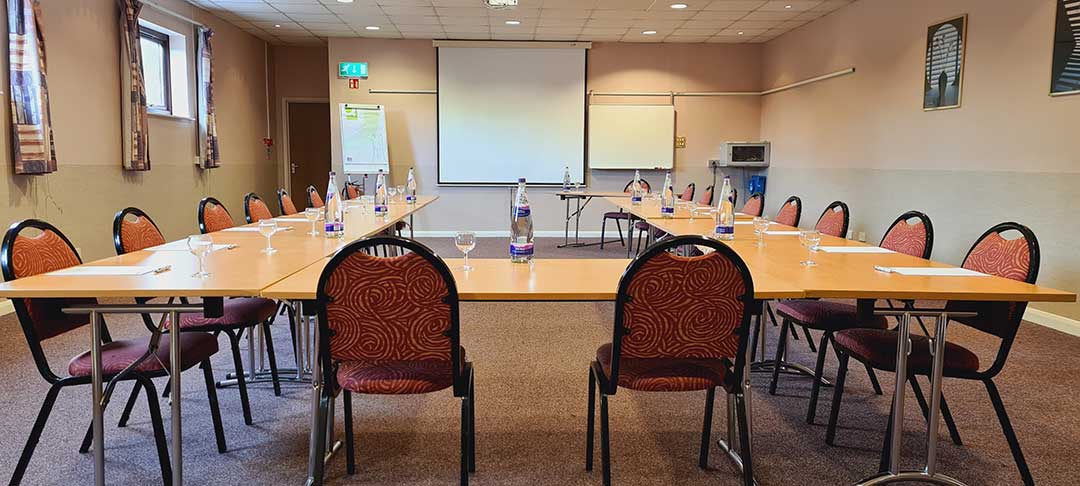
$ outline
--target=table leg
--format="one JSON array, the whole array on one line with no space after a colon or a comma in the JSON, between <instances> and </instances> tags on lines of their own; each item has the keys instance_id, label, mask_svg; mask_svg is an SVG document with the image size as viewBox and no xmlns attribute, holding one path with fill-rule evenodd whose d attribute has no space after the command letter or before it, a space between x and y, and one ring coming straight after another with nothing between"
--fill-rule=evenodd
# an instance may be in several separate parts
<instances>
[{"instance_id":1,"label":"table leg","mask_svg":"<svg viewBox=\"0 0 1080 486\"><path fill-rule=\"evenodd\" d=\"M575 224L575 243L576 245L580 244L579 238L580 226L580 220L582 209L581 198L577 198L576 201Z\"/></svg>"},{"instance_id":2,"label":"table leg","mask_svg":"<svg viewBox=\"0 0 1080 486\"><path fill-rule=\"evenodd\" d=\"M897 331L898 335L897 354L895 368L895 381L893 405L893 420L891 424L891 441L889 455L889 473L896 474L899 470L899 464L902 445L904 414L905 387L907 376L907 362L911 344L909 333L911 316L906 312L902 317Z\"/></svg>"},{"instance_id":3,"label":"table leg","mask_svg":"<svg viewBox=\"0 0 1080 486\"><path fill-rule=\"evenodd\" d=\"M320 397L322 386L322 376L320 370L320 363L316 361L312 365L312 392L311 415L311 425L309 445L308 484L314 484L322 479L315 477L319 463L323 458L319 457L317 444L321 437L319 431L320 427L325 427L325 423L320 423L319 414ZM314 346L319 346L319 338L316 334L314 338ZM306 330L306 316L304 316L304 327ZM303 338L306 339L306 332Z\"/></svg>"},{"instance_id":4,"label":"table leg","mask_svg":"<svg viewBox=\"0 0 1080 486\"><path fill-rule=\"evenodd\" d=\"M182 396L181 391L181 378L182 360L180 340L176 334L170 340L170 378L171 389L170 393L172 441L172 486L179 486L183 484L182 465L182 431L181 422L182 418L181 409ZM178 323L180 313L173 309L170 313L170 322Z\"/></svg>"},{"instance_id":5,"label":"table leg","mask_svg":"<svg viewBox=\"0 0 1080 486\"><path fill-rule=\"evenodd\" d=\"M571 219L570 210L570 198L564 197L563 198L566 204L565 205L565 213L564 236L564 247L569 245L569 224Z\"/></svg>"},{"instance_id":6,"label":"table leg","mask_svg":"<svg viewBox=\"0 0 1080 486\"><path fill-rule=\"evenodd\" d=\"M298 300L291 302L294 318L292 319L294 328L293 332L295 336L295 345L294 352L296 364L296 380L302 380L306 369L305 364L304 353L305 343L307 336L302 332L303 328L303 322L302 324L303 315L301 310L302 302Z\"/></svg>"},{"instance_id":7,"label":"table leg","mask_svg":"<svg viewBox=\"0 0 1080 486\"><path fill-rule=\"evenodd\" d=\"M94 483L98 486L104 486L104 455L103 406L102 402L103 394L102 345L101 347L102 327L99 312L90 311L89 316L92 326L92 344L91 348L92 370L92 390L93 446L94 472ZM179 322L174 318L173 322Z\"/></svg>"},{"instance_id":8,"label":"table leg","mask_svg":"<svg viewBox=\"0 0 1080 486\"><path fill-rule=\"evenodd\" d=\"M946 342L945 338L948 322L948 313L942 313L937 320L937 327L933 341L933 364L931 380L931 389L927 446L926 473L930 475L936 475L936 453L938 442L938 434L940 418L941 391L945 346Z\"/></svg>"}]
</instances>

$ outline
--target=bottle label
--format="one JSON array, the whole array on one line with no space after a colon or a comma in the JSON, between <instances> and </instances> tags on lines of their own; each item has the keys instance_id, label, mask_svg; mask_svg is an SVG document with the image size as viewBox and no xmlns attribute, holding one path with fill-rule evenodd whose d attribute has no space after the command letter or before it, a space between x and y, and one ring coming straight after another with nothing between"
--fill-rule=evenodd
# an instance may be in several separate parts
<instances>
[{"instance_id":1,"label":"bottle label","mask_svg":"<svg viewBox=\"0 0 1080 486\"><path fill-rule=\"evenodd\" d=\"M521 205L516 207L516 217L521 218L530 216L531 212L529 205Z\"/></svg>"},{"instance_id":2,"label":"bottle label","mask_svg":"<svg viewBox=\"0 0 1080 486\"><path fill-rule=\"evenodd\" d=\"M674 207L662 207L661 210L661 214L670 215L674 215L675 209Z\"/></svg>"},{"instance_id":3,"label":"bottle label","mask_svg":"<svg viewBox=\"0 0 1080 486\"><path fill-rule=\"evenodd\" d=\"M631 202L636 204L637 203L641 203L643 198L639 195L636 195L631 197Z\"/></svg>"},{"instance_id":4,"label":"bottle label","mask_svg":"<svg viewBox=\"0 0 1080 486\"><path fill-rule=\"evenodd\" d=\"M721 235L730 234L734 234L734 226L717 225L715 228L715 234Z\"/></svg>"},{"instance_id":5,"label":"bottle label","mask_svg":"<svg viewBox=\"0 0 1080 486\"><path fill-rule=\"evenodd\" d=\"M510 256L532 256L534 252L534 243L510 243Z\"/></svg>"},{"instance_id":6,"label":"bottle label","mask_svg":"<svg viewBox=\"0 0 1080 486\"><path fill-rule=\"evenodd\" d=\"M383 214L388 213L388 206L384 204L382 205L375 205L374 210L375 214Z\"/></svg>"},{"instance_id":7,"label":"bottle label","mask_svg":"<svg viewBox=\"0 0 1080 486\"><path fill-rule=\"evenodd\" d=\"M417 199L417 196L413 194L408 194L410 195L406 195L406 202L411 203L415 203Z\"/></svg>"},{"instance_id":8,"label":"bottle label","mask_svg":"<svg viewBox=\"0 0 1080 486\"><path fill-rule=\"evenodd\" d=\"M344 226L342 222L327 222L324 227L325 233L332 233L341 232L344 230Z\"/></svg>"}]
</instances>

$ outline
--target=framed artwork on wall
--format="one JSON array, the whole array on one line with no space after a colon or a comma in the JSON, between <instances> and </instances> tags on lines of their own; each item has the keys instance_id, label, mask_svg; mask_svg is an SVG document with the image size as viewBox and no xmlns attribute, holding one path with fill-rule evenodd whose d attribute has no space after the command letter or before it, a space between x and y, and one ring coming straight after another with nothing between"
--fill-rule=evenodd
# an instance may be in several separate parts
<instances>
[{"instance_id":1,"label":"framed artwork on wall","mask_svg":"<svg viewBox=\"0 0 1080 486\"><path fill-rule=\"evenodd\" d=\"M1056 17L1054 33L1050 95L1057 96L1080 93L1080 0L1054 0L1056 4Z\"/></svg>"},{"instance_id":2,"label":"framed artwork on wall","mask_svg":"<svg viewBox=\"0 0 1080 486\"><path fill-rule=\"evenodd\" d=\"M923 107L925 111L960 108L961 100L966 39L967 14L930 25L927 29Z\"/></svg>"}]
</instances>

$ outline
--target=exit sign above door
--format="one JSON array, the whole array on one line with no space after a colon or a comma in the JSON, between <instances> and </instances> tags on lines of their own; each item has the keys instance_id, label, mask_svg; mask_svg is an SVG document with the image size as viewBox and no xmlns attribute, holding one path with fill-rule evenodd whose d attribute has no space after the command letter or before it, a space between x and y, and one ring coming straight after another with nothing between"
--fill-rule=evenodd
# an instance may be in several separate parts
<instances>
[{"instance_id":1,"label":"exit sign above door","mask_svg":"<svg viewBox=\"0 0 1080 486\"><path fill-rule=\"evenodd\" d=\"M368 63L364 62L339 62L339 78L368 78Z\"/></svg>"}]
</instances>

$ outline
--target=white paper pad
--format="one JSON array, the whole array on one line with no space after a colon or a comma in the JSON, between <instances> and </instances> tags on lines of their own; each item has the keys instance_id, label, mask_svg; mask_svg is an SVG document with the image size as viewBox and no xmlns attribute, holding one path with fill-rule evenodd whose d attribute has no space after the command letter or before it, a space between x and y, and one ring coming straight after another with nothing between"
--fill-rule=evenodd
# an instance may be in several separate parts
<instances>
[{"instance_id":1,"label":"white paper pad","mask_svg":"<svg viewBox=\"0 0 1080 486\"><path fill-rule=\"evenodd\" d=\"M800 232L798 231L785 231L776 230L772 231L766 231L765 234L770 235L785 235L796 236L800 234Z\"/></svg>"},{"instance_id":2,"label":"white paper pad","mask_svg":"<svg viewBox=\"0 0 1080 486\"><path fill-rule=\"evenodd\" d=\"M748 221L735 221L735 223L733 224L740 225L753 225L753 221L752 221L746 220ZM770 222L769 224L776 224L771 222Z\"/></svg>"},{"instance_id":3,"label":"white paper pad","mask_svg":"<svg viewBox=\"0 0 1080 486\"><path fill-rule=\"evenodd\" d=\"M878 270L910 276L987 276L986 274L962 268L954 267L874 267Z\"/></svg>"},{"instance_id":4,"label":"white paper pad","mask_svg":"<svg viewBox=\"0 0 1080 486\"><path fill-rule=\"evenodd\" d=\"M306 218L284 217L277 217L279 218L274 218L275 221L282 222L309 222Z\"/></svg>"},{"instance_id":5,"label":"white paper pad","mask_svg":"<svg viewBox=\"0 0 1080 486\"><path fill-rule=\"evenodd\" d=\"M72 276L135 276L153 273L163 267L145 266L78 266L52 272L53 275Z\"/></svg>"},{"instance_id":6,"label":"white paper pad","mask_svg":"<svg viewBox=\"0 0 1080 486\"><path fill-rule=\"evenodd\" d=\"M182 251L186 252L190 250L185 239L176 241L153 247L146 249L149 251ZM236 248L236 245L228 244L212 244L211 252L231 248Z\"/></svg>"},{"instance_id":7,"label":"white paper pad","mask_svg":"<svg viewBox=\"0 0 1080 486\"><path fill-rule=\"evenodd\" d=\"M864 247L856 246L819 246L818 250L828 253L893 253L893 251L879 247L868 246Z\"/></svg>"},{"instance_id":8,"label":"white paper pad","mask_svg":"<svg viewBox=\"0 0 1080 486\"><path fill-rule=\"evenodd\" d=\"M224 232L259 232L259 227L233 227L222 230Z\"/></svg>"}]
</instances>

